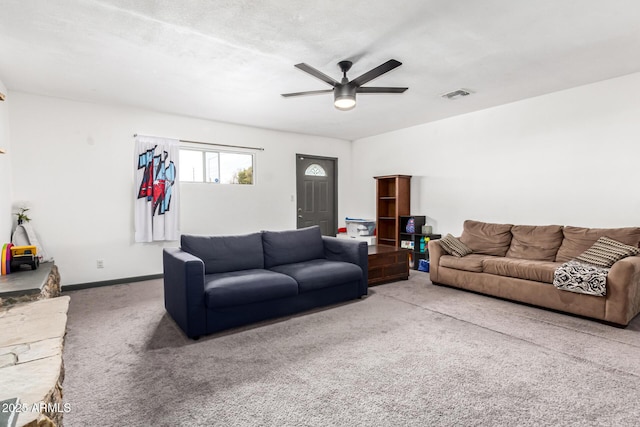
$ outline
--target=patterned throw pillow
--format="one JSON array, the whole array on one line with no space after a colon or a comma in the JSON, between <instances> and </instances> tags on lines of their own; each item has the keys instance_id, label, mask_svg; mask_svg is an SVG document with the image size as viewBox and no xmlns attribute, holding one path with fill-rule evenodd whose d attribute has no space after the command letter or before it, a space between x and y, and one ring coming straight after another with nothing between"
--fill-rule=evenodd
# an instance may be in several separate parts
<instances>
[{"instance_id":1,"label":"patterned throw pillow","mask_svg":"<svg viewBox=\"0 0 640 427\"><path fill-rule=\"evenodd\" d=\"M597 266L609 268L616 262L619 260L629 256L637 255L640 251L637 247L626 245L615 240L605 237L601 237L588 249L576 258L576 260Z\"/></svg>"},{"instance_id":2,"label":"patterned throw pillow","mask_svg":"<svg viewBox=\"0 0 640 427\"><path fill-rule=\"evenodd\" d=\"M449 254L459 257L463 257L472 253L473 251L467 246L454 236L448 233L446 236L438 241L443 250Z\"/></svg>"}]
</instances>

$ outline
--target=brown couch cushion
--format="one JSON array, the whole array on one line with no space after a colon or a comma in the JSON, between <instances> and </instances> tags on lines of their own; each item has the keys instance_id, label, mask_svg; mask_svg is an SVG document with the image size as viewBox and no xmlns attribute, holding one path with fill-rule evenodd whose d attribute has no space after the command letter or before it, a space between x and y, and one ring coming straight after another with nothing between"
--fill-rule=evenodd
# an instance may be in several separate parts
<instances>
[{"instance_id":1,"label":"brown couch cushion","mask_svg":"<svg viewBox=\"0 0 640 427\"><path fill-rule=\"evenodd\" d=\"M483 260L493 257L486 255L470 254L464 257L458 257L451 255L444 255L440 257L439 266L459 270L474 272L483 272Z\"/></svg>"},{"instance_id":2,"label":"brown couch cushion","mask_svg":"<svg viewBox=\"0 0 640 427\"><path fill-rule=\"evenodd\" d=\"M563 227L558 225L538 226L515 225L511 228L512 240L505 257L521 259L547 261L554 261L558 250L563 240Z\"/></svg>"},{"instance_id":3,"label":"brown couch cushion","mask_svg":"<svg viewBox=\"0 0 640 427\"><path fill-rule=\"evenodd\" d=\"M562 263L546 261L539 261L509 258L492 257L483 260L483 272L491 274L541 282L552 284L554 279L554 272Z\"/></svg>"},{"instance_id":4,"label":"brown couch cushion","mask_svg":"<svg viewBox=\"0 0 640 427\"><path fill-rule=\"evenodd\" d=\"M470 248L474 253L498 256L503 257L509 248L512 236L510 231L513 225L509 224L500 224L488 223L470 220L464 221L463 231L460 240Z\"/></svg>"},{"instance_id":5,"label":"brown couch cushion","mask_svg":"<svg viewBox=\"0 0 640 427\"><path fill-rule=\"evenodd\" d=\"M563 230L564 238L556 256L556 262L565 262L577 257L591 247L599 238L604 236L627 245L638 247L640 240L640 227L612 228L608 229L604 228L587 228L581 227L565 226Z\"/></svg>"}]
</instances>

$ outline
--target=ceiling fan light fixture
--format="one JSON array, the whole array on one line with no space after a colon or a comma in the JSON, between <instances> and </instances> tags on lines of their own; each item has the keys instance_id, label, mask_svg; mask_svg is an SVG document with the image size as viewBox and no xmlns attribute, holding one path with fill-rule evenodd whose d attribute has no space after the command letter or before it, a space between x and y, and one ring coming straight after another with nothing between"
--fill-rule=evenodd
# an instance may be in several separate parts
<instances>
[{"instance_id":1,"label":"ceiling fan light fixture","mask_svg":"<svg viewBox=\"0 0 640 427\"><path fill-rule=\"evenodd\" d=\"M338 109L344 111L349 110L354 108L356 104L356 88L346 84L336 86L334 90L334 106Z\"/></svg>"},{"instance_id":2,"label":"ceiling fan light fixture","mask_svg":"<svg viewBox=\"0 0 640 427\"><path fill-rule=\"evenodd\" d=\"M344 111L349 110L354 108L356 104L355 95L346 95L342 96L336 96L334 102L334 106L338 109Z\"/></svg>"}]
</instances>

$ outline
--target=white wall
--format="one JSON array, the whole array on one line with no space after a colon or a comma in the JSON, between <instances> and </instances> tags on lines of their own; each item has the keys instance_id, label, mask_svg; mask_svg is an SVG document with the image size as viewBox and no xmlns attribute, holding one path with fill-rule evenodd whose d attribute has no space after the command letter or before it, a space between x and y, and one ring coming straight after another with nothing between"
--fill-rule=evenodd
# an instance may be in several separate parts
<instances>
[{"instance_id":1,"label":"white wall","mask_svg":"<svg viewBox=\"0 0 640 427\"><path fill-rule=\"evenodd\" d=\"M464 219L520 224L554 224L598 227L640 226L640 191L638 187L638 166L640 162L640 73L630 75L427 124L355 141L352 146L354 159L352 180L354 186L352 206L367 210L363 215L375 216L375 185L372 176L388 174L413 174L411 214L426 215L435 232L460 235Z\"/></svg>"},{"instance_id":2,"label":"white wall","mask_svg":"<svg viewBox=\"0 0 640 427\"><path fill-rule=\"evenodd\" d=\"M11 102L6 89L1 80L0 83L0 92L7 95L4 102L0 101L0 148L5 150L7 154L0 154L0 246L6 243L10 242L13 217L12 212L12 195L11 164L12 152L10 143L9 122L9 103Z\"/></svg>"},{"instance_id":3,"label":"white wall","mask_svg":"<svg viewBox=\"0 0 640 427\"><path fill-rule=\"evenodd\" d=\"M347 141L265 130L165 114L130 108L91 104L12 92L10 110L11 115L14 186L14 199L29 202L32 222L44 247L55 259L65 285L157 274L162 272L161 244L138 244L133 242L134 152L134 133L180 138L189 140L264 147L265 151L256 154L256 186L233 186L181 183L181 232L199 234L230 234L257 231L263 229L287 229L296 227L295 202L290 199L295 193L295 153L305 153L338 158L339 177L349 176L351 148ZM347 197L348 179L341 179L339 186L339 219L346 216L342 201ZM105 269L96 269L97 259L104 260ZM166 246L178 246L178 242L169 242Z\"/></svg>"},{"instance_id":4,"label":"white wall","mask_svg":"<svg viewBox=\"0 0 640 427\"><path fill-rule=\"evenodd\" d=\"M161 244L137 244L133 242L133 132L193 140L265 147L257 156L256 186L211 186L181 183L182 197L181 228L182 233L226 234L295 227L295 153L314 154L339 158L339 216L375 217L375 182L372 176L399 173L412 175L412 214L426 214L437 232L459 234L465 219L522 224L557 224L605 227L639 225L640 201L636 174L640 153L640 73L635 74L369 138L349 142L226 124L130 108L83 103L13 92L0 107L0 145L10 152L0 156L0 182L13 180L13 186L0 186L0 237L8 240L13 219L10 201L26 201L31 207L32 222L47 250L57 259L65 285L156 274L161 273ZM104 259L105 269L96 269L96 259Z\"/></svg>"}]
</instances>

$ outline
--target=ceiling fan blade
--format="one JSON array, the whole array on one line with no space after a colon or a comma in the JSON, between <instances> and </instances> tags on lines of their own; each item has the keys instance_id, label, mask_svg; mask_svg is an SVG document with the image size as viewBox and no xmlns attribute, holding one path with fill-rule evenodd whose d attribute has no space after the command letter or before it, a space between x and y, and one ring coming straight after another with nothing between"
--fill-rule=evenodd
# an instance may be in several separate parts
<instances>
[{"instance_id":1,"label":"ceiling fan blade","mask_svg":"<svg viewBox=\"0 0 640 427\"><path fill-rule=\"evenodd\" d=\"M327 83L332 86L337 86L338 82L329 76L314 68L304 63L300 63L295 65L295 67L310 74L319 79Z\"/></svg>"},{"instance_id":2,"label":"ceiling fan blade","mask_svg":"<svg viewBox=\"0 0 640 427\"><path fill-rule=\"evenodd\" d=\"M308 91L292 93L281 94L281 96L286 97L301 96L308 95L312 95L326 93L332 93L334 89L325 89L327 90L322 90Z\"/></svg>"},{"instance_id":3,"label":"ceiling fan blade","mask_svg":"<svg viewBox=\"0 0 640 427\"><path fill-rule=\"evenodd\" d=\"M403 64L396 60L392 59L369 71L354 79L350 82L356 86L361 86L366 83L378 77L383 74L388 72Z\"/></svg>"},{"instance_id":4,"label":"ceiling fan blade","mask_svg":"<svg viewBox=\"0 0 640 427\"><path fill-rule=\"evenodd\" d=\"M397 87L358 87L356 90L357 93L401 93L405 92L408 88L404 87L405 88Z\"/></svg>"}]
</instances>

